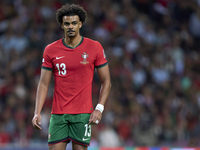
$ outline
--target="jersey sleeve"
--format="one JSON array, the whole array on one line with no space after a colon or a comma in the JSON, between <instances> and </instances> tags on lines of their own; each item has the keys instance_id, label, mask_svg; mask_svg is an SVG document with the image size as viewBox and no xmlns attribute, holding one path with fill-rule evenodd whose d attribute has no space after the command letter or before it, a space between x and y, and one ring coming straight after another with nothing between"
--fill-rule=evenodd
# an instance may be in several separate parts
<instances>
[{"instance_id":1,"label":"jersey sleeve","mask_svg":"<svg viewBox=\"0 0 200 150\"><path fill-rule=\"evenodd\" d=\"M96 42L96 48L97 54L95 62L95 67L98 69L107 65L107 61L106 56L104 50L102 46L99 42Z\"/></svg>"},{"instance_id":2,"label":"jersey sleeve","mask_svg":"<svg viewBox=\"0 0 200 150\"><path fill-rule=\"evenodd\" d=\"M43 53L42 68L43 69L51 71L53 70L53 67L50 55L49 56L50 52L49 53L50 50L48 46L47 46L44 51Z\"/></svg>"}]
</instances>

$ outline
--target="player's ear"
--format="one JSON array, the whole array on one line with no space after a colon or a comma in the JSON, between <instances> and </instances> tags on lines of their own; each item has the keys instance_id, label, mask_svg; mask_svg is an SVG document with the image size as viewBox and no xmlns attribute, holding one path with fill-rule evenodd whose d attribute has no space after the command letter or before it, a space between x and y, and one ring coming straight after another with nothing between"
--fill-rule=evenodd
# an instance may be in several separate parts
<instances>
[{"instance_id":1,"label":"player's ear","mask_svg":"<svg viewBox=\"0 0 200 150\"><path fill-rule=\"evenodd\" d=\"M63 29L63 25L61 25L62 30Z\"/></svg>"},{"instance_id":2,"label":"player's ear","mask_svg":"<svg viewBox=\"0 0 200 150\"><path fill-rule=\"evenodd\" d=\"M80 20L79 24L79 28L83 27L82 26L82 22Z\"/></svg>"}]
</instances>

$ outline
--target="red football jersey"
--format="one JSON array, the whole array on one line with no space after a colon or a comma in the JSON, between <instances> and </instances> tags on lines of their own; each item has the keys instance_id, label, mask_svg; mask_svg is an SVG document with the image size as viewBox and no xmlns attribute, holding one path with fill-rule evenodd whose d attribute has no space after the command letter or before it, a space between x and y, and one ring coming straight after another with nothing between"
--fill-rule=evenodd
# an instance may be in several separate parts
<instances>
[{"instance_id":1,"label":"red football jersey","mask_svg":"<svg viewBox=\"0 0 200 150\"><path fill-rule=\"evenodd\" d=\"M107 61L105 55L104 50L100 43L92 40L88 38L82 38L80 44L73 48L66 45L63 38L52 43L46 46L43 55L43 60L42 69L46 69L54 72L55 83L53 100L52 109L52 114L73 114L88 113L92 113L93 109L92 98L92 86L94 71L95 67L99 68L107 65Z\"/></svg>"}]
</instances>

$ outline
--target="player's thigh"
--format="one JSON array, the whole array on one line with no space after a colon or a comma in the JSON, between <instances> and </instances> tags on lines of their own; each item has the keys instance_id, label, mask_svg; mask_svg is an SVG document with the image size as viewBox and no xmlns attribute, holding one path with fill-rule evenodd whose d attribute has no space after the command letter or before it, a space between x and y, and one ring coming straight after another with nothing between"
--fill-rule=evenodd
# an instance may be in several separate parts
<instances>
[{"instance_id":1,"label":"player's thigh","mask_svg":"<svg viewBox=\"0 0 200 150\"><path fill-rule=\"evenodd\" d=\"M53 145L49 145L49 150L66 150L67 142L60 142L62 143L58 143Z\"/></svg>"},{"instance_id":2,"label":"player's thigh","mask_svg":"<svg viewBox=\"0 0 200 150\"><path fill-rule=\"evenodd\" d=\"M85 146L78 144L74 142L72 142L72 146L73 150L87 150L87 146Z\"/></svg>"},{"instance_id":3,"label":"player's thigh","mask_svg":"<svg viewBox=\"0 0 200 150\"><path fill-rule=\"evenodd\" d=\"M90 116L90 114L78 114L76 115L72 115L70 122L69 129L69 139L81 145L88 146L89 146L90 141L91 137L91 133L92 127L91 125L88 125Z\"/></svg>"},{"instance_id":4,"label":"player's thigh","mask_svg":"<svg viewBox=\"0 0 200 150\"><path fill-rule=\"evenodd\" d=\"M68 140L69 131L68 122L64 117L65 117L64 115L60 115L52 114L50 120L49 128L48 143L49 147L51 145L57 144L61 142L64 142Z\"/></svg>"}]
</instances>

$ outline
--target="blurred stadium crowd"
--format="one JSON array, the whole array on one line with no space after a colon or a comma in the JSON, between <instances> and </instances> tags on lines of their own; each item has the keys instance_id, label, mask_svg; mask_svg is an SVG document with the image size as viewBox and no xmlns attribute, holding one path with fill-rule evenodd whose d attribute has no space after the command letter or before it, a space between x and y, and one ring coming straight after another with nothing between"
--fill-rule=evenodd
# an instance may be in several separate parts
<instances>
[{"instance_id":1,"label":"blurred stadium crowd","mask_svg":"<svg viewBox=\"0 0 200 150\"><path fill-rule=\"evenodd\" d=\"M91 146L186 146L200 146L200 53L200 0L84 0L75 0L71 1L61 0L0 0L0 141L1 145L8 143L20 146L27 146L33 143L42 143L47 142L48 127L53 93L53 79L50 86L48 95L42 113L42 130L38 131L33 129L31 122L33 116L35 101L35 95L41 68L42 53L46 45L65 36L62 30L56 22L55 16L56 10L66 3L73 3L81 5L88 13L88 17L84 25L81 30L82 35L99 41L103 45L109 63L112 81L112 87L101 122L98 126L93 126ZM97 104L100 84L96 71L94 75L93 92L93 100L95 106Z\"/></svg>"}]
</instances>

